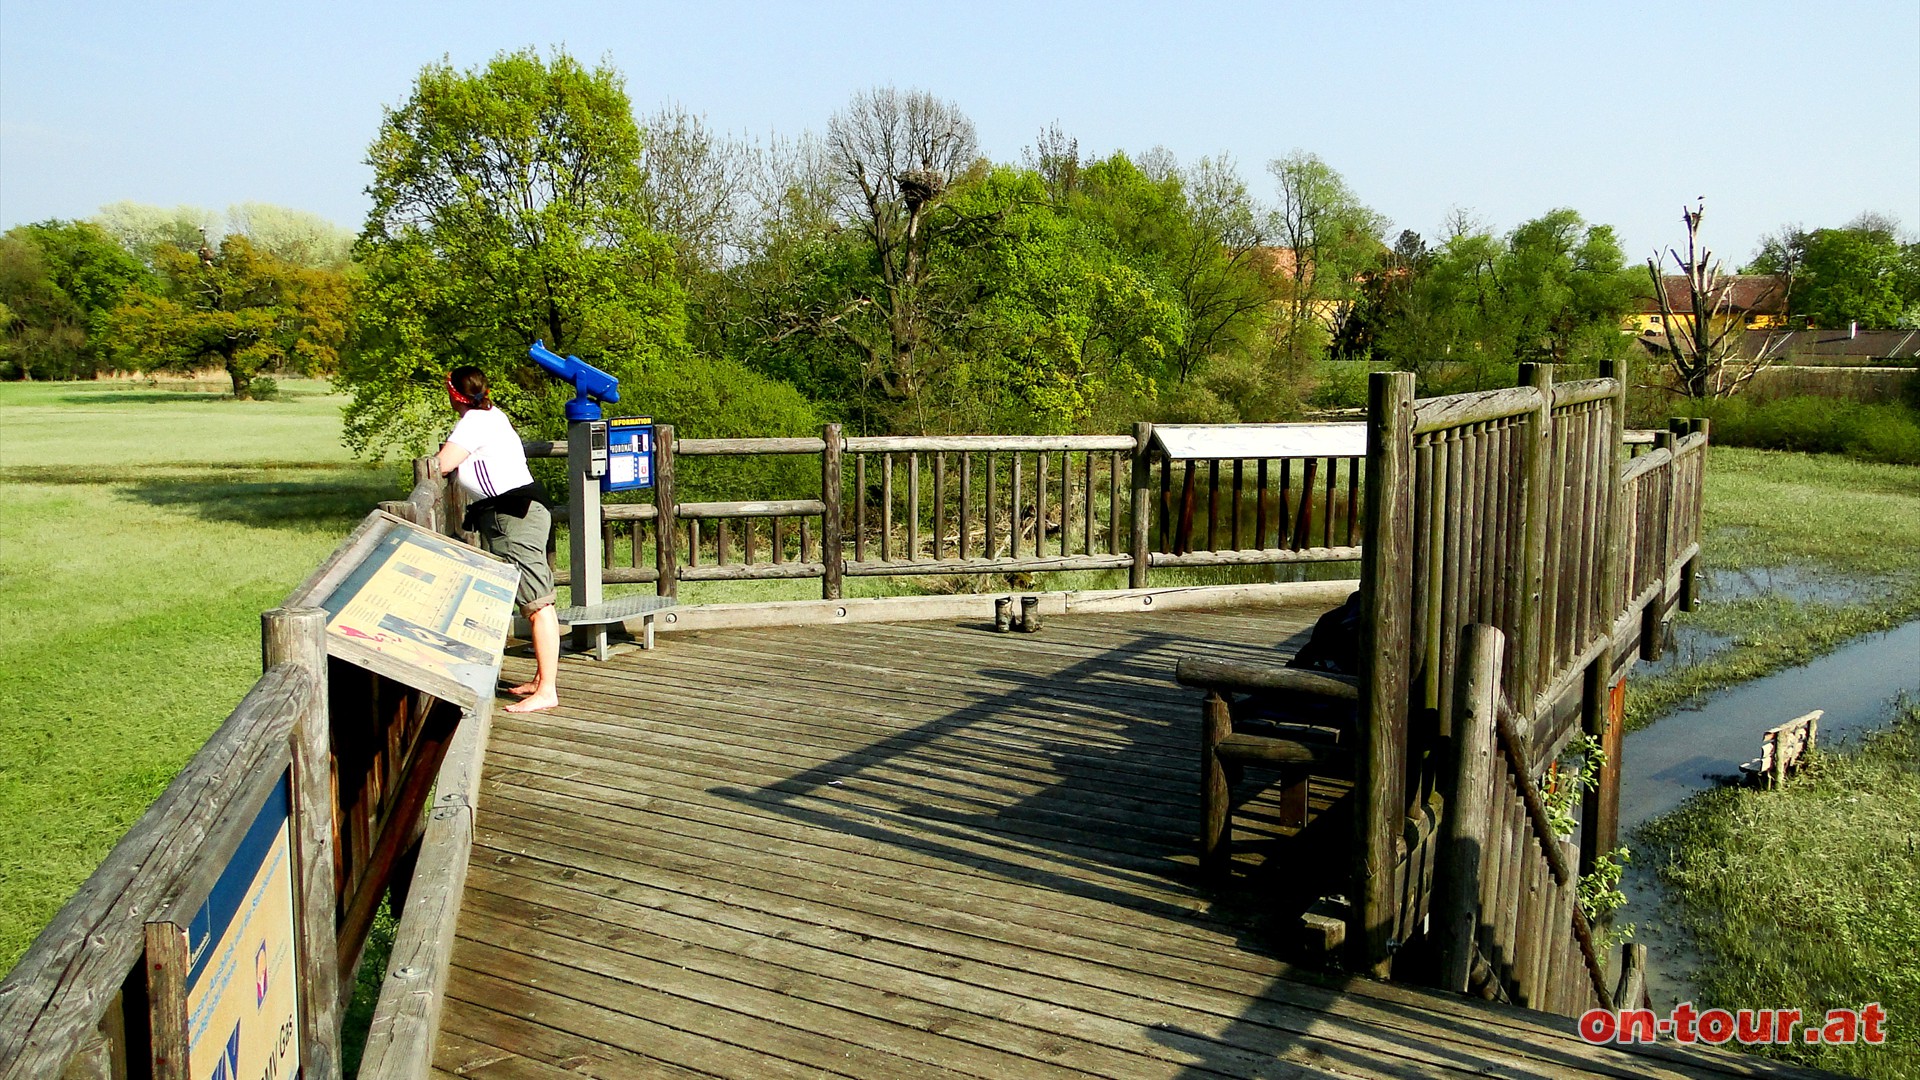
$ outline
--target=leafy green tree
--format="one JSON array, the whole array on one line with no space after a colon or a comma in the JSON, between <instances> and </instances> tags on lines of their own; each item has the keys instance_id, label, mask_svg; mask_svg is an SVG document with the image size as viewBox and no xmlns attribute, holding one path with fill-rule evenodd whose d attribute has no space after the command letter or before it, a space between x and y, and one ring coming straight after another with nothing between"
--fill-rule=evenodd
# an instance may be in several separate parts
<instances>
[{"instance_id":1,"label":"leafy green tree","mask_svg":"<svg viewBox=\"0 0 1920 1080\"><path fill-rule=\"evenodd\" d=\"M973 422L1005 429L1064 431L1085 424L1102 398L1151 396L1155 377L1167 370L1173 354L1188 333L1180 296L1150 271L1129 263L1100 229L1048 202L1045 178L1035 171L1002 167L950 195L954 214L969 227L945 231L931 250L934 291L963 315L949 321L955 330L947 344L957 358L943 368L942 400L979 402L988 406Z\"/></svg>"},{"instance_id":2,"label":"leafy green tree","mask_svg":"<svg viewBox=\"0 0 1920 1080\"><path fill-rule=\"evenodd\" d=\"M156 288L131 288L111 316L110 342L122 366L147 371L195 371L218 365L229 375L235 399L251 398L255 379L265 373L285 371L328 375L335 369L348 332L348 293L345 278L337 272L300 267L262 251L243 235L229 234L215 251L188 252L166 244L153 250L162 284Z\"/></svg>"},{"instance_id":3,"label":"leafy green tree","mask_svg":"<svg viewBox=\"0 0 1920 1080\"><path fill-rule=\"evenodd\" d=\"M1873 328L1920 325L1920 241L1901 240L1897 222L1883 215L1865 214L1843 227L1809 230L1790 224L1767 236L1743 273L1784 275L1789 281L1788 319L1803 319L1820 328L1843 328L1853 324Z\"/></svg>"},{"instance_id":4,"label":"leafy green tree","mask_svg":"<svg viewBox=\"0 0 1920 1080\"><path fill-rule=\"evenodd\" d=\"M1631 308L1637 283L1609 226L1587 224L1572 210L1558 209L1523 224L1502 237L1460 218L1440 246L1428 251L1418 238L1404 233L1392 257L1370 276L1379 279L1380 309L1360 313L1372 327L1371 357L1413 369L1433 379L1450 370L1459 377L1445 381L1481 388L1503 382L1515 363L1531 360L1562 363L1618 356L1627 345L1618 330L1621 317Z\"/></svg>"},{"instance_id":5,"label":"leafy green tree","mask_svg":"<svg viewBox=\"0 0 1920 1080\"><path fill-rule=\"evenodd\" d=\"M1891 228L1856 225L1839 229L1816 229L1805 237L1801 268L1794 285L1795 312L1807 316L1813 325L1824 328L1844 328L1855 323L1864 328L1890 328L1900 325L1904 317L1920 305L1920 274L1915 273L1920 244L1902 244Z\"/></svg>"},{"instance_id":6,"label":"leafy green tree","mask_svg":"<svg viewBox=\"0 0 1920 1080\"><path fill-rule=\"evenodd\" d=\"M365 275L358 294L360 333L357 352L342 369L340 382L354 395L346 414L347 439L359 453L423 448L446 426L441 374L469 362L488 372L505 406L535 432L557 435L568 390L543 374L526 357L535 339L561 354L576 353L637 389L648 369L680 362L686 354L685 313L671 245L646 227L639 160L641 141L621 76L610 67L586 68L562 51L545 59L531 49L500 54L483 67L465 72L440 63L423 69L406 103L388 111L369 153L373 204L358 248Z\"/></svg>"},{"instance_id":7,"label":"leafy green tree","mask_svg":"<svg viewBox=\"0 0 1920 1080\"><path fill-rule=\"evenodd\" d=\"M1183 332L1166 343L1166 379L1184 383L1210 355L1258 351L1277 292L1258 264L1258 250L1264 239L1260 211L1228 158L1204 159L1184 171L1171 163L1163 174L1154 178L1121 152L1077 170L1077 182L1063 204L1069 214L1098 225L1127 264L1174 294L1182 310Z\"/></svg>"},{"instance_id":8,"label":"leafy green tree","mask_svg":"<svg viewBox=\"0 0 1920 1080\"><path fill-rule=\"evenodd\" d=\"M112 360L102 341L107 317L129 287L146 282L148 271L104 231L89 222L51 221L11 228L0 240L0 300L8 314L0 323L0 349L7 374L17 377L70 378L92 376Z\"/></svg>"},{"instance_id":9,"label":"leafy green tree","mask_svg":"<svg viewBox=\"0 0 1920 1080\"><path fill-rule=\"evenodd\" d=\"M1363 273L1378 261L1386 220L1360 202L1337 171L1311 152L1298 151L1268 164L1280 196L1266 233L1286 252L1278 268L1286 281L1285 301L1287 314L1281 328L1281 351L1291 369L1299 372L1331 338L1352 309Z\"/></svg>"}]
</instances>

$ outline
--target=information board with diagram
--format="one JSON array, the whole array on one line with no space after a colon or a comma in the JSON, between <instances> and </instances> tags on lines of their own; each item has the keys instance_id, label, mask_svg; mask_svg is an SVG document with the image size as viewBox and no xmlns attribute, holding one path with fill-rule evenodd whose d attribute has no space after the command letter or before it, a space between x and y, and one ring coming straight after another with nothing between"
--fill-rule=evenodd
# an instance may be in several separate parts
<instances>
[{"instance_id":1,"label":"information board with diagram","mask_svg":"<svg viewBox=\"0 0 1920 1080\"><path fill-rule=\"evenodd\" d=\"M477 549L390 516L387 529L320 603L328 614L329 652L440 697L472 708L493 694L504 643L510 629L519 570Z\"/></svg>"}]
</instances>

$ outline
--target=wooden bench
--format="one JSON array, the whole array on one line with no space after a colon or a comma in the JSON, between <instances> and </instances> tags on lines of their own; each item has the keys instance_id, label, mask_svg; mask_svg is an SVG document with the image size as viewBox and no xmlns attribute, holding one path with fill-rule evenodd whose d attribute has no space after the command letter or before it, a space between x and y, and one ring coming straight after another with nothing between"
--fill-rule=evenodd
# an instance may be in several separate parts
<instances>
[{"instance_id":1,"label":"wooden bench","mask_svg":"<svg viewBox=\"0 0 1920 1080\"><path fill-rule=\"evenodd\" d=\"M1783 787L1788 774L1798 770L1806 754L1814 748L1818 722L1825 710L1816 710L1770 729L1763 734L1761 757L1738 766L1750 781L1775 790Z\"/></svg>"},{"instance_id":2,"label":"wooden bench","mask_svg":"<svg viewBox=\"0 0 1920 1080\"><path fill-rule=\"evenodd\" d=\"M1230 788L1249 764L1275 769L1282 773L1284 824L1303 827L1307 819L1307 780L1312 775L1352 777L1354 720L1359 702L1358 680L1348 676L1274 665L1187 658L1178 664L1175 677L1181 684L1207 690L1202 706L1201 741L1201 866L1212 873L1224 872L1230 861Z\"/></svg>"}]
</instances>

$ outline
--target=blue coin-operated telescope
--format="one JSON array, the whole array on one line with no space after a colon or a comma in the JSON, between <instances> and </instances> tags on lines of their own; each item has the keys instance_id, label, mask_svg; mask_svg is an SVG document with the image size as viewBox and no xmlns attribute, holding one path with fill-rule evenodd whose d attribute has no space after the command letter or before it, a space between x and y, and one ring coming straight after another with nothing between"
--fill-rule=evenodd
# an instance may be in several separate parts
<instances>
[{"instance_id":1,"label":"blue coin-operated telescope","mask_svg":"<svg viewBox=\"0 0 1920 1080\"><path fill-rule=\"evenodd\" d=\"M600 404L620 401L617 378L572 356L560 357L536 340L527 355L551 374L575 387L576 395L564 406L568 427L568 499L571 566L576 567L571 585L573 606L564 610L560 618L571 625L574 647L604 660L610 656L600 570L603 561L600 499L609 464L609 426L603 419Z\"/></svg>"},{"instance_id":2,"label":"blue coin-operated telescope","mask_svg":"<svg viewBox=\"0 0 1920 1080\"><path fill-rule=\"evenodd\" d=\"M576 388L576 396L565 405L565 415L569 422L597 421L602 418L599 402L613 403L620 401L617 378L573 356L561 357L544 347L543 341L537 341L529 348L529 356L550 373Z\"/></svg>"}]
</instances>

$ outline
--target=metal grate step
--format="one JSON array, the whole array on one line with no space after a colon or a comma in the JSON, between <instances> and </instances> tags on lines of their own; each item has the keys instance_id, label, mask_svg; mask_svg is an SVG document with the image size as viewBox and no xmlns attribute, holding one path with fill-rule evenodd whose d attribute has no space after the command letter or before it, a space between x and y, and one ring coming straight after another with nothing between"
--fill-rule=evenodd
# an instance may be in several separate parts
<instances>
[{"instance_id":1,"label":"metal grate step","mask_svg":"<svg viewBox=\"0 0 1920 1080\"><path fill-rule=\"evenodd\" d=\"M557 608L556 615L560 623L574 626L604 624L622 621L672 606L676 603L675 598L644 595L622 596L596 605Z\"/></svg>"}]
</instances>

